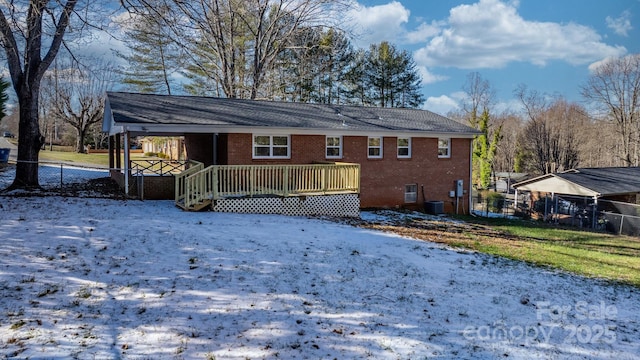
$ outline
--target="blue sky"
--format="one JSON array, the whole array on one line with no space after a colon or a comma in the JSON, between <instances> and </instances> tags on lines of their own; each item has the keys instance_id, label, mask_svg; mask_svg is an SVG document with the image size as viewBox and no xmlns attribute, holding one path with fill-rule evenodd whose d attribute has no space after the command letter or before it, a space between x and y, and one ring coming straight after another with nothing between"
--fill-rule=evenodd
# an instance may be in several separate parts
<instances>
[{"instance_id":1,"label":"blue sky","mask_svg":"<svg viewBox=\"0 0 640 360\"><path fill-rule=\"evenodd\" d=\"M513 95L513 90L520 84L525 84L530 89L553 95L561 95L571 101L581 101L580 86L588 79L590 66L608 57L639 53L640 48L638 23L640 19L640 0L478 0L474 1L450 0L359 0L353 6L349 18L359 36L355 42L359 47L385 40L411 52L423 76L426 109L445 114L460 103L463 86L469 73L476 72L489 81L496 92L497 109L521 110Z\"/></svg>"},{"instance_id":2,"label":"blue sky","mask_svg":"<svg viewBox=\"0 0 640 360\"><path fill-rule=\"evenodd\" d=\"M477 72L490 83L496 94L496 110L521 111L521 106L512 93L520 83L531 89L551 95L561 95L571 101L581 102L580 87L588 78L590 66L609 57L640 53L640 0L351 0L351 10L346 14L340 14L342 25L359 35L352 43L362 48L386 40L412 53L423 79L423 90L426 101L423 108L445 115L459 106L464 94L462 90L469 73ZM124 51L123 44L105 33L96 33L93 38L82 44L82 51L97 56L113 57L112 48Z\"/></svg>"}]
</instances>

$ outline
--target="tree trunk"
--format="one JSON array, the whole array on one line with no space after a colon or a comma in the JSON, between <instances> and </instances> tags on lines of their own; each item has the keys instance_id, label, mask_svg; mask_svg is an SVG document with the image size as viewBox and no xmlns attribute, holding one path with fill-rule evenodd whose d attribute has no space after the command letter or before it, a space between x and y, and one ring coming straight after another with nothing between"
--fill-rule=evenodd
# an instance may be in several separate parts
<instances>
[{"instance_id":1,"label":"tree trunk","mask_svg":"<svg viewBox=\"0 0 640 360\"><path fill-rule=\"evenodd\" d=\"M25 188L39 188L38 171L38 166L39 152L45 140L40 132L39 125L38 100L39 85L32 83L30 87L24 85L20 87L19 102L19 123L18 146L18 161L16 167L16 175L12 184L8 189Z\"/></svg>"},{"instance_id":2,"label":"tree trunk","mask_svg":"<svg viewBox=\"0 0 640 360\"><path fill-rule=\"evenodd\" d=\"M76 146L76 152L79 153L86 153L84 145L86 134L86 129L84 129L76 128L77 135Z\"/></svg>"}]
</instances>

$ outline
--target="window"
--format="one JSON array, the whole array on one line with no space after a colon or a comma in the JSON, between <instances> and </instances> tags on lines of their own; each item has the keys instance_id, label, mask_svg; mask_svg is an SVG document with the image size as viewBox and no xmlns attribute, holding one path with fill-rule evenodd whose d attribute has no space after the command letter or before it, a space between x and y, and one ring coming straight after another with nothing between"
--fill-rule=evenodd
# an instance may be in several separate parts
<instances>
[{"instance_id":1,"label":"window","mask_svg":"<svg viewBox=\"0 0 640 360\"><path fill-rule=\"evenodd\" d=\"M369 137L368 140L368 157L371 158L382 158L382 137Z\"/></svg>"},{"instance_id":2,"label":"window","mask_svg":"<svg viewBox=\"0 0 640 360\"><path fill-rule=\"evenodd\" d=\"M397 137L397 157L400 158L410 158L411 156L411 138L403 138L399 137L398 139Z\"/></svg>"},{"instance_id":3,"label":"window","mask_svg":"<svg viewBox=\"0 0 640 360\"><path fill-rule=\"evenodd\" d=\"M342 142L340 136L326 136L326 158L342 158Z\"/></svg>"},{"instance_id":4,"label":"window","mask_svg":"<svg viewBox=\"0 0 640 360\"><path fill-rule=\"evenodd\" d=\"M448 138L440 138L438 141L438 157L441 158L449 158L450 156L450 139Z\"/></svg>"},{"instance_id":5,"label":"window","mask_svg":"<svg viewBox=\"0 0 640 360\"><path fill-rule=\"evenodd\" d=\"M404 202L407 203L413 203L417 202L417 184L407 184L409 185L405 185L405 189Z\"/></svg>"},{"instance_id":6,"label":"window","mask_svg":"<svg viewBox=\"0 0 640 360\"><path fill-rule=\"evenodd\" d=\"M289 136L253 135L253 158L288 158L290 155Z\"/></svg>"}]
</instances>

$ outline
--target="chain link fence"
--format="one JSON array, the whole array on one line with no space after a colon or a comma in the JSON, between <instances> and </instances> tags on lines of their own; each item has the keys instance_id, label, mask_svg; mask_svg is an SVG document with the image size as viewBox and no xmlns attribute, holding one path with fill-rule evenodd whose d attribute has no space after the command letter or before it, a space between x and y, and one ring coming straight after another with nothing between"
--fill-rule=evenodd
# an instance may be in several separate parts
<instances>
[{"instance_id":1,"label":"chain link fence","mask_svg":"<svg viewBox=\"0 0 640 360\"><path fill-rule=\"evenodd\" d=\"M72 165L67 163L44 161L38 162L38 173L39 183L43 190L64 192L79 185L86 185L92 180L109 177L109 169L100 167L92 166ZM11 185L15 177L16 163L11 161L7 163L0 164L0 190L5 189Z\"/></svg>"},{"instance_id":2,"label":"chain link fence","mask_svg":"<svg viewBox=\"0 0 640 360\"><path fill-rule=\"evenodd\" d=\"M485 217L511 218L521 216L515 206L515 198L513 194L489 192L474 192L472 199L472 210L474 215Z\"/></svg>"},{"instance_id":3,"label":"chain link fence","mask_svg":"<svg viewBox=\"0 0 640 360\"><path fill-rule=\"evenodd\" d=\"M519 212L528 217L536 218L548 222L580 228L605 231L616 234L635 236L640 236L640 205L616 201L601 199L594 202L593 198L567 195L548 195L538 199L531 204L519 203Z\"/></svg>"},{"instance_id":4,"label":"chain link fence","mask_svg":"<svg viewBox=\"0 0 640 360\"><path fill-rule=\"evenodd\" d=\"M640 236L640 205L607 200L599 200L599 210L598 226L602 227L608 231L619 234L623 234L633 236Z\"/></svg>"}]
</instances>

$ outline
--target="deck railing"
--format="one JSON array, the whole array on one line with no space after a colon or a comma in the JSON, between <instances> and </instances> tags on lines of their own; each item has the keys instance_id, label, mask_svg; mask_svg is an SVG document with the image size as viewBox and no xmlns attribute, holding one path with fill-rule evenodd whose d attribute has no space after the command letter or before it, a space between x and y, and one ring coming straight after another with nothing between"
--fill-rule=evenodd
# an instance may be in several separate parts
<instances>
[{"instance_id":1,"label":"deck railing","mask_svg":"<svg viewBox=\"0 0 640 360\"><path fill-rule=\"evenodd\" d=\"M186 178L204 169L204 164L196 161L190 161L187 169L180 173L175 175L175 203L186 203L186 183Z\"/></svg>"},{"instance_id":2,"label":"deck railing","mask_svg":"<svg viewBox=\"0 0 640 360\"><path fill-rule=\"evenodd\" d=\"M344 193L360 193L360 164L337 163L333 164L286 165L235 165L211 166L194 173L187 175L184 179L183 189L179 189L176 181L176 202L184 201L184 207L187 208L204 200L214 200L231 197L276 196L314 195Z\"/></svg>"},{"instance_id":3,"label":"deck railing","mask_svg":"<svg viewBox=\"0 0 640 360\"><path fill-rule=\"evenodd\" d=\"M152 175L169 176L181 173L190 166L189 161L182 160L178 161L158 160L132 160L130 167L134 174L147 175Z\"/></svg>"}]
</instances>

